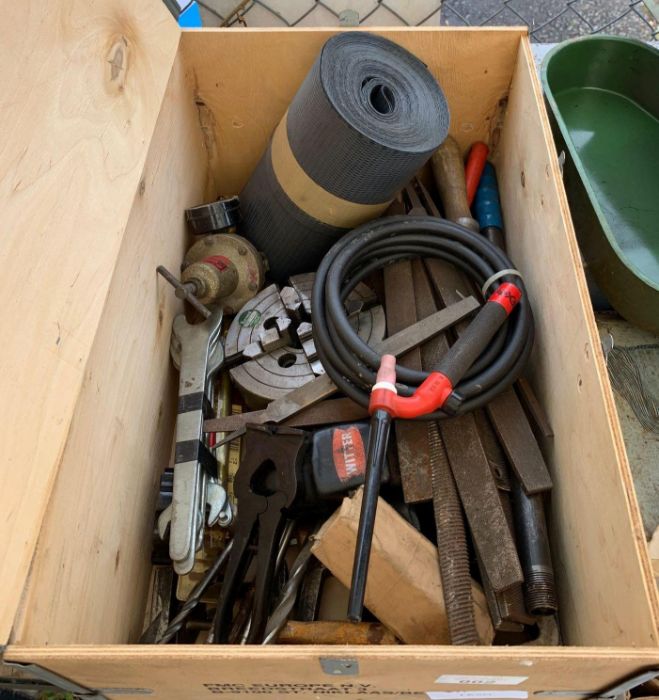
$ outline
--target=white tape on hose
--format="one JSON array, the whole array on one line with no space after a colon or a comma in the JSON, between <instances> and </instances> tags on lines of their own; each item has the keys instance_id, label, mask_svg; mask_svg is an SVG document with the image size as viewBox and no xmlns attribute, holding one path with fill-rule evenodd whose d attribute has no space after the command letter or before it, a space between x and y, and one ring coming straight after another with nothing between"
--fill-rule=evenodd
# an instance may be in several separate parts
<instances>
[{"instance_id":1,"label":"white tape on hose","mask_svg":"<svg viewBox=\"0 0 659 700\"><path fill-rule=\"evenodd\" d=\"M497 272L490 276L483 285L481 291L483 298L487 298L487 291L490 286L496 281L501 278L507 276L516 276L523 280L522 274L518 270L514 269L504 269Z\"/></svg>"}]
</instances>

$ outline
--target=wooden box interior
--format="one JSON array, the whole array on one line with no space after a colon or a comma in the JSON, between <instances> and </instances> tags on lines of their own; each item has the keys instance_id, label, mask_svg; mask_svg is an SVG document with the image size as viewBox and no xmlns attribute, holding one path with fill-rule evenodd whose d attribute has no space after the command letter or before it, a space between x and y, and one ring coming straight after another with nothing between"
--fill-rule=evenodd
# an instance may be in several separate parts
<instances>
[{"instance_id":1,"label":"wooden box interior","mask_svg":"<svg viewBox=\"0 0 659 700\"><path fill-rule=\"evenodd\" d=\"M103 308L22 600L14 623L10 651L17 658L38 658L35 647L77 645L127 645L139 638L148 586L155 500L159 475L169 459L175 408L176 374L169 361L169 328L180 303L154 270L159 263L176 270L188 241L182 210L217 196L239 192L264 149L273 130L331 30L183 31ZM451 131L464 149L477 138L490 142L497 167L509 252L529 287L535 313L537 336L529 377L549 415L555 436L544 445L555 483L550 512L564 642L570 647L656 647L659 611L629 470L584 279L528 39L522 29L443 30L375 29L404 46L426 62L446 92L451 111ZM478 657L495 663L500 650L472 650ZM170 647L169 654L188 656L196 651ZM565 655L569 649L533 651ZM524 652L509 647L508 658ZM145 654L163 654L139 648Z\"/></svg>"}]
</instances>

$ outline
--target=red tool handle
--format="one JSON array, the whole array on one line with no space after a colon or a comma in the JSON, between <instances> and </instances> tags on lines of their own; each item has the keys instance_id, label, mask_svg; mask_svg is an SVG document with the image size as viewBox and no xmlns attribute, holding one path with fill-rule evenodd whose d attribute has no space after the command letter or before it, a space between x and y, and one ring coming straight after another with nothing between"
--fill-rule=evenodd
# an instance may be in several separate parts
<instances>
[{"instance_id":1,"label":"red tool handle","mask_svg":"<svg viewBox=\"0 0 659 700\"><path fill-rule=\"evenodd\" d=\"M488 146L482 142L475 142L472 146L470 150L465 168L465 173L467 197L468 204L471 207L486 163L489 150Z\"/></svg>"},{"instance_id":2,"label":"red tool handle","mask_svg":"<svg viewBox=\"0 0 659 700\"><path fill-rule=\"evenodd\" d=\"M474 362L480 355L521 298L521 290L515 285L507 282L500 285L490 297L466 330L443 357L435 368L410 397L398 396L396 388L395 357L391 355L383 355L376 383L372 389L368 411L373 415L377 410L384 410L393 418L402 418L407 419L419 417L441 408L452 392L454 387L466 373Z\"/></svg>"}]
</instances>

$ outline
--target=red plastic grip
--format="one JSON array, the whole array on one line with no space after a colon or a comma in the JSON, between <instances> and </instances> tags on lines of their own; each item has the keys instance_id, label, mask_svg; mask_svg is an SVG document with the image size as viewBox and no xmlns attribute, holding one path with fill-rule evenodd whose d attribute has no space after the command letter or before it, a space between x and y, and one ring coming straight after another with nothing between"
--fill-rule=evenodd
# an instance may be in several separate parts
<instances>
[{"instance_id":1,"label":"red plastic grip","mask_svg":"<svg viewBox=\"0 0 659 700\"><path fill-rule=\"evenodd\" d=\"M384 388L374 389L371 394L369 406L369 411L371 415L377 410L385 410L394 418L400 418L407 419L419 417L441 408L453 390L452 384L448 377L439 372L432 372L416 390L411 397L400 397L392 390Z\"/></svg>"},{"instance_id":2,"label":"red plastic grip","mask_svg":"<svg viewBox=\"0 0 659 700\"><path fill-rule=\"evenodd\" d=\"M517 286L512 283L502 283L489 298L487 302L494 302L499 304L505 309L507 316L511 313L522 297L522 292Z\"/></svg>"},{"instance_id":3,"label":"red plastic grip","mask_svg":"<svg viewBox=\"0 0 659 700\"><path fill-rule=\"evenodd\" d=\"M470 150L465 168L465 173L466 189L468 205L471 207L486 163L489 150L488 146L482 142L475 142L472 146Z\"/></svg>"}]
</instances>

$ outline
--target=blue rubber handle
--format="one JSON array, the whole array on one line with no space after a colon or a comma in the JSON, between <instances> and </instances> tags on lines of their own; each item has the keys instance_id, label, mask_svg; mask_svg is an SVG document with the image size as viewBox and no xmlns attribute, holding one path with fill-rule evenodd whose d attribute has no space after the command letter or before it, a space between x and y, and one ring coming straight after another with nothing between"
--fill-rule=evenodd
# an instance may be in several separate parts
<instances>
[{"instance_id":1,"label":"blue rubber handle","mask_svg":"<svg viewBox=\"0 0 659 700\"><path fill-rule=\"evenodd\" d=\"M479 224L481 230L490 227L495 227L503 231L503 222L495 170L492 164L487 161L475 196L473 207L473 212L475 217Z\"/></svg>"}]
</instances>

